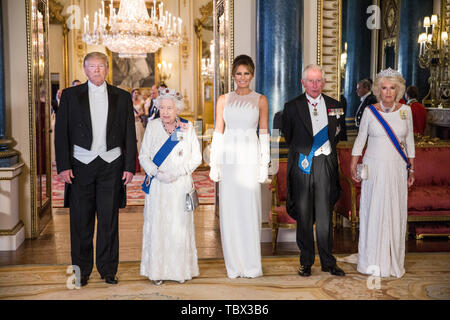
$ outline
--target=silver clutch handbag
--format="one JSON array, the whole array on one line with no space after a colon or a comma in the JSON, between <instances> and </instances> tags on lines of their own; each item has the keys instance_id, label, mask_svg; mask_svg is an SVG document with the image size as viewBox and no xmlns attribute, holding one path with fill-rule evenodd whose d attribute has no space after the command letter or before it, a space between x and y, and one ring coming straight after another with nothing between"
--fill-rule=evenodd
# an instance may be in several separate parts
<instances>
[{"instance_id":1,"label":"silver clutch handbag","mask_svg":"<svg viewBox=\"0 0 450 320\"><path fill-rule=\"evenodd\" d=\"M368 174L369 174L368 170L368 166L365 164L357 164L357 169L356 167L357 174L357 178L360 180L367 180L368 178Z\"/></svg>"},{"instance_id":2,"label":"silver clutch handbag","mask_svg":"<svg viewBox=\"0 0 450 320\"><path fill-rule=\"evenodd\" d=\"M194 186L189 193L186 194L185 207L185 211L189 212L193 212L199 205L199 201L197 192L195 188Z\"/></svg>"}]
</instances>

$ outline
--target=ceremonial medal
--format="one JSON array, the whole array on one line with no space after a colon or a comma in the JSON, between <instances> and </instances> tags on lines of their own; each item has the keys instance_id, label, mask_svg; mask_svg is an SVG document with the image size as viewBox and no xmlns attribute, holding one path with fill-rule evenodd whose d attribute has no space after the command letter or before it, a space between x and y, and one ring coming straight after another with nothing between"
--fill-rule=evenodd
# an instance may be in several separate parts
<instances>
[{"instance_id":1,"label":"ceremonial medal","mask_svg":"<svg viewBox=\"0 0 450 320\"><path fill-rule=\"evenodd\" d=\"M307 98L308 103L313 107L313 114L314 116L318 116L318 113L317 108L318 102L314 103L311 103Z\"/></svg>"},{"instance_id":2,"label":"ceremonial medal","mask_svg":"<svg viewBox=\"0 0 450 320\"><path fill-rule=\"evenodd\" d=\"M408 115L407 110L400 110L400 116L402 120L408 120Z\"/></svg>"},{"instance_id":3,"label":"ceremonial medal","mask_svg":"<svg viewBox=\"0 0 450 320\"><path fill-rule=\"evenodd\" d=\"M301 162L301 166L305 169L309 166L309 163L307 159L306 158Z\"/></svg>"},{"instance_id":4,"label":"ceremonial medal","mask_svg":"<svg viewBox=\"0 0 450 320\"><path fill-rule=\"evenodd\" d=\"M184 138L184 134L181 132L177 132L177 139L178 141L182 141Z\"/></svg>"}]
</instances>

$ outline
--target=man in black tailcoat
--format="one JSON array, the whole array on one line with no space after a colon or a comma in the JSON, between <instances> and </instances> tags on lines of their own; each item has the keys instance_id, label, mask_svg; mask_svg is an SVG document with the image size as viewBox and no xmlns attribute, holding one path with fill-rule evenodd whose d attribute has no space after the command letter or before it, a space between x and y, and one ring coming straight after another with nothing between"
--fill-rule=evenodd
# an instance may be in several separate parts
<instances>
[{"instance_id":1,"label":"man in black tailcoat","mask_svg":"<svg viewBox=\"0 0 450 320\"><path fill-rule=\"evenodd\" d=\"M89 80L83 84L65 89L62 94L55 125L55 149L57 172L65 182L65 190L64 207L70 207L70 227L72 264L80 268L82 286L86 285L93 268L93 239L95 223L95 214L97 214L96 267L102 278L109 284L117 284L116 276L119 259L118 219L119 207L123 208L126 203L126 185L132 181L136 166L136 141L135 126L131 96L128 92L108 84L105 80L109 69L107 56L99 52L93 52L86 55L83 63L85 72Z\"/></svg>"},{"instance_id":2,"label":"man in black tailcoat","mask_svg":"<svg viewBox=\"0 0 450 320\"><path fill-rule=\"evenodd\" d=\"M377 103L377 98L373 94L371 90L371 86L372 86L371 82L367 79L363 79L358 82L356 90L357 94L360 98L360 103L358 107L355 112L355 127L356 125L358 132L363 113L366 107Z\"/></svg>"},{"instance_id":3,"label":"man in black tailcoat","mask_svg":"<svg viewBox=\"0 0 450 320\"><path fill-rule=\"evenodd\" d=\"M332 214L333 208L340 195L340 189L336 146L340 130L339 117L345 117L342 107L339 102L323 94L322 90L325 84L325 77L322 69L316 65L308 65L303 72L302 83L306 92L293 100L286 103L282 114L283 120L282 131L289 147L287 177L287 201L286 206L288 214L297 221L297 243L301 252L299 274L306 277L311 275L311 267L314 263L315 258L314 235L313 226L315 222L318 248L322 270L338 276L346 275L336 264L336 260L332 253L333 240L332 235Z\"/></svg>"}]
</instances>

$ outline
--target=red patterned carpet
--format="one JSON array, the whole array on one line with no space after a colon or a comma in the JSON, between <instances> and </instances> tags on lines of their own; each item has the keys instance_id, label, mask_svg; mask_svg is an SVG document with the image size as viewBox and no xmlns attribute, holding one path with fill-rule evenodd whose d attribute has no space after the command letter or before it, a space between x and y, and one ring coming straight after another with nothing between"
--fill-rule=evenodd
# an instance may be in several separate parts
<instances>
[{"instance_id":1,"label":"red patterned carpet","mask_svg":"<svg viewBox=\"0 0 450 320\"><path fill-rule=\"evenodd\" d=\"M196 189L198 193L200 204L214 204L214 183L210 179L208 170L194 172L193 177ZM134 206L144 205L144 194L141 190L141 185L144 179L145 175L141 174L136 174L132 182L127 188L127 205ZM64 184L60 178L56 173L56 164L52 163L52 187L53 207L58 208L63 207L64 191Z\"/></svg>"}]
</instances>

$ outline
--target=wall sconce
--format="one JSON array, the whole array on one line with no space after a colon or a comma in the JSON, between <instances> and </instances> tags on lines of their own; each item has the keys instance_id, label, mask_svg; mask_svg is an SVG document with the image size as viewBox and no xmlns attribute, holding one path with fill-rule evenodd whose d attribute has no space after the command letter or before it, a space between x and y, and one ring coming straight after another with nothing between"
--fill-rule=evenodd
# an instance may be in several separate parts
<instances>
[{"instance_id":1,"label":"wall sconce","mask_svg":"<svg viewBox=\"0 0 450 320\"><path fill-rule=\"evenodd\" d=\"M443 104L446 107L450 106L450 100L448 97L448 93L450 90L450 79L449 75L450 61L450 54L448 46L448 33L446 29L449 26L441 25L437 15L433 15L430 17L425 17L423 24L425 32L420 34L418 39L419 49L419 55L418 59L420 67L430 69L430 77L429 81L430 85L430 90L426 97L423 99L422 103L437 107ZM432 28L430 33L427 29Z\"/></svg>"},{"instance_id":2,"label":"wall sconce","mask_svg":"<svg viewBox=\"0 0 450 320\"><path fill-rule=\"evenodd\" d=\"M160 75L161 82L160 86L162 85L166 85L165 82L166 80L170 79L171 75L172 65L172 63L167 63L167 62L163 60L161 63L158 63L159 77Z\"/></svg>"}]
</instances>

